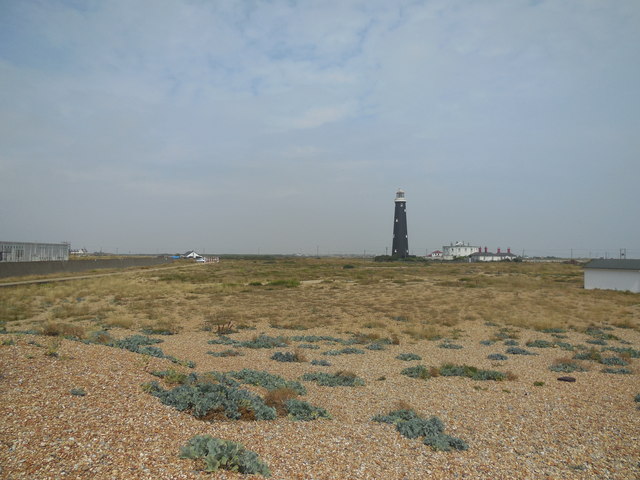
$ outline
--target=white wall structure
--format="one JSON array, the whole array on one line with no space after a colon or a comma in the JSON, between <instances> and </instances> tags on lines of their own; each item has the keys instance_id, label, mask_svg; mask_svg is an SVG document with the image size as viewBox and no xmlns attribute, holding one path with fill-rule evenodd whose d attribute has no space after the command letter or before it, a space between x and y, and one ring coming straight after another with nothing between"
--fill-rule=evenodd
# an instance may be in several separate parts
<instances>
[{"instance_id":1,"label":"white wall structure","mask_svg":"<svg viewBox=\"0 0 640 480\"><path fill-rule=\"evenodd\" d=\"M65 261L69 260L70 245L66 243L55 244L51 243L10 242L0 241L0 262L22 262L45 261Z\"/></svg>"},{"instance_id":2,"label":"white wall structure","mask_svg":"<svg viewBox=\"0 0 640 480\"><path fill-rule=\"evenodd\" d=\"M448 246L443 246L443 259L448 260L452 260L457 257L467 257L472 254L481 251L481 247L475 246L471 246L469 243L459 242L452 243Z\"/></svg>"},{"instance_id":3,"label":"white wall structure","mask_svg":"<svg viewBox=\"0 0 640 480\"><path fill-rule=\"evenodd\" d=\"M635 293L640 293L640 260L634 259L600 259L591 261L584 266L584 289L603 289L610 290L629 291Z\"/></svg>"}]
</instances>

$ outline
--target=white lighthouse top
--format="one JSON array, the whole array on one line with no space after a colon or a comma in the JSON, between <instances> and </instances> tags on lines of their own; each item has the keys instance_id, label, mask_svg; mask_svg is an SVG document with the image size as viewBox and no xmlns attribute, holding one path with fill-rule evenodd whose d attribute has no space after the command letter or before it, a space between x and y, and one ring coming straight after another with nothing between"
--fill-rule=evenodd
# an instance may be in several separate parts
<instances>
[{"instance_id":1,"label":"white lighthouse top","mask_svg":"<svg viewBox=\"0 0 640 480\"><path fill-rule=\"evenodd\" d=\"M402 189L398 189L398 190L396 193L395 203L396 202L404 202L406 201L405 197L405 193Z\"/></svg>"}]
</instances>

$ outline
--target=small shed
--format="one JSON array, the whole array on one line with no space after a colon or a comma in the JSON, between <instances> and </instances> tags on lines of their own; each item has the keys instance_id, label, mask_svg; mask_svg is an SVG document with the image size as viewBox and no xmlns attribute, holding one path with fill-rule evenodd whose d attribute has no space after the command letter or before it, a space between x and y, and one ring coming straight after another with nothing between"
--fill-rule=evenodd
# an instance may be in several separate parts
<instances>
[{"instance_id":1,"label":"small shed","mask_svg":"<svg viewBox=\"0 0 640 480\"><path fill-rule=\"evenodd\" d=\"M599 259L588 262L584 267L584 289L599 289L629 291L635 293L640 293L640 259Z\"/></svg>"}]
</instances>

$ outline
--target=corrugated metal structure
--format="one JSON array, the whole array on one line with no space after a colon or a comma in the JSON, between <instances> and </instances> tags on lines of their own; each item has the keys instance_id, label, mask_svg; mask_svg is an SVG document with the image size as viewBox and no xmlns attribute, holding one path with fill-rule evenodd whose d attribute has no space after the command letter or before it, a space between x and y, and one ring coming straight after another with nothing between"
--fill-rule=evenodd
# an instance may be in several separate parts
<instances>
[{"instance_id":1,"label":"corrugated metal structure","mask_svg":"<svg viewBox=\"0 0 640 480\"><path fill-rule=\"evenodd\" d=\"M584 266L584 289L601 289L627 291L635 293L640 293L640 260L636 259L600 259L591 261Z\"/></svg>"},{"instance_id":2,"label":"corrugated metal structure","mask_svg":"<svg viewBox=\"0 0 640 480\"><path fill-rule=\"evenodd\" d=\"M66 243L42 243L14 242L0 241L0 262L23 262L46 261L65 261L69 260L70 245Z\"/></svg>"}]
</instances>

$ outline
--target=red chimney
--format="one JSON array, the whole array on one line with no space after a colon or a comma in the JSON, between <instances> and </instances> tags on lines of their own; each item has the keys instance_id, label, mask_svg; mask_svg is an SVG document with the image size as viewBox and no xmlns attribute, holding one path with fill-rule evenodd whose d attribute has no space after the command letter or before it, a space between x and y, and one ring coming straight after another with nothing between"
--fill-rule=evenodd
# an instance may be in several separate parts
<instances>
[{"instance_id":1,"label":"red chimney","mask_svg":"<svg viewBox=\"0 0 640 480\"><path fill-rule=\"evenodd\" d=\"M500 254L501 252L499 246L497 249L497 253Z\"/></svg>"},{"instance_id":2,"label":"red chimney","mask_svg":"<svg viewBox=\"0 0 640 480\"><path fill-rule=\"evenodd\" d=\"M485 246L484 251L486 254L488 251L488 247Z\"/></svg>"},{"instance_id":3,"label":"red chimney","mask_svg":"<svg viewBox=\"0 0 640 480\"><path fill-rule=\"evenodd\" d=\"M510 254L511 254L510 246L507 250L507 253Z\"/></svg>"}]
</instances>

